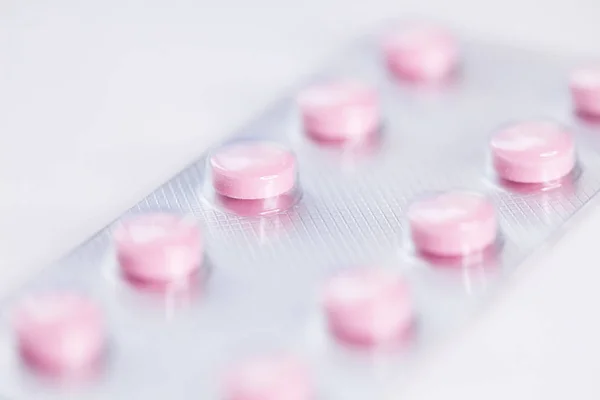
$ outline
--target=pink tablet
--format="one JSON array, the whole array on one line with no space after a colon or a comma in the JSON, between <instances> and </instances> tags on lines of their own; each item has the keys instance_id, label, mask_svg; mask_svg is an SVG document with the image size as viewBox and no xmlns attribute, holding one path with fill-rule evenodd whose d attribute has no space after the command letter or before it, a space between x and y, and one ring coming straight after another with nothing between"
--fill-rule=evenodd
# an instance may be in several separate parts
<instances>
[{"instance_id":1,"label":"pink tablet","mask_svg":"<svg viewBox=\"0 0 600 400\"><path fill-rule=\"evenodd\" d=\"M593 117L600 117L600 64L598 65L585 68L579 68L572 72L570 79L570 88L575 108L577 112L583 115Z\"/></svg>"},{"instance_id":2,"label":"pink tablet","mask_svg":"<svg viewBox=\"0 0 600 400\"><path fill-rule=\"evenodd\" d=\"M105 345L105 333L104 318L99 308L89 299L78 294L62 292L63 293L48 293L26 298L15 311L14 325L20 351L26 362L35 367L53 373L64 371L73 371L90 368L101 359Z\"/></svg>"},{"instance_id":3,"label":"pink tablet","mask_svg":"<svg viewBox=\"0 0 600 400\"><path fill-rule=\"evenodd\" d=\"M425 82L442 81L450 77L456 71L459 58L459 51L457 41L451 33L439 27L431 26L416 26L389 34L383 41L383 51L388 67L393 74L404 80Z\"/></svg>"},{"instance_id":4,"label":"pink tablet","mask_svg":"<svg viewBox=\"0 0 600 400\"><path fill-rule=\"evenodd\" d=\"M331 279L325 286L323 297L324 309L328 326L332 336L342 343L354 346L365 347L374 347L385 346L401 342L405 339L412 325L413 313L413 308L407 285L402 278L391 272L382 269L368 268L345 270Z\"/></svg>"},{"instance_id":5,"label":"pink tablet","mask_svg":"<svg viewBox=\"0 0 600 400\"><path fill-rule=\"evenodd\" d=\"M213 153L209 160L214 190L220 195L236 199L252 200L269 198L281 195L292 190L295 186L297 169L296 158L290 150L271 142L255 142L249 141L230 144L222 147Z\"/></svg>"},{"instance_id":6,"label":"pink tablet","mask_svg":"<svg viewBox=\"0 0 600 400\"><path fill-rule=\"evenodd\" d=\"M571 132L565 128L555 123L546 121L530 121L512 125L495 133L490 142L492 161L497 174L501 178L509 181L523 183L538 183L556 180L565 176L573 170L576 162L575 147Z\"/></svg>"},{"instance_id":7,"label":"pink tablet","mask_svg":"<svg viewBox=\"0 0 600 400\"><path fill-rule=\"evenodd\" d=\"M409 207L408 216L412 240L416 249L422 253L445 257L463 256L484 250L495 242L497 234L497 224L496 215L493 204L484 196L476 193L456 191L437 194L418 200Z\"/></svg>"},{"instance_id":8,"label":"pink tablet","mask_svg":"<svg viewBox=\"0 0 600 400\"><path fill-rule=\"evenodd\" d=\"M272 356L252 359L237 366L229 375L225 383L223 400L316 400L312 379L306 365L294 358L286 356Z\"/></svg>"},{"instance_id":9,"label":"pink tablet","mask_svg":"<svg viewBox=\"0 0 600 400\"><path fill-rule=\"evenodd\" d=\"M131 218L125 221L115 230L114 239L118 261L123 274L133 280L153 282L172 282L184 280L198 270L202 264L203 254L203 239L199 228L193 220L178 215L165 213L154 213Z\"/></svg>"},{"instance_id":10,"label":"pink tablet","mask_svg":"<svg viewBox=\"0 0 600 400\"><path fill-rule=\"evenodd\" d=\"M362 83L346 81L318 85L305 89L300 95L298 101L306 134L320 141L333 142L360 141L376 133L381 123L380 107L378 95L375 89Z\"/></svg>"}]
</instances>

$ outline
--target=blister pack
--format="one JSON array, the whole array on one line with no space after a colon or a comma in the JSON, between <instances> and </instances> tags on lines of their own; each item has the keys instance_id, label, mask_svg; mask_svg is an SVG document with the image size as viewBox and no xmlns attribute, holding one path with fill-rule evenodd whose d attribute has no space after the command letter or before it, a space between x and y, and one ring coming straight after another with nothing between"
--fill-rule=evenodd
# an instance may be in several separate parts
<instances>
[{"instance_id":1,"label":"blister pack","mask_svg":"<svg viewBox=\"0 0 600 400\"><path fill-rule=\"evenodd\" d=\"M362 39L326 68L143 200L124 215L3 302L0 329L0 395L7 399L85 399L346 400L377 399L399 394L423 356L478 315L523 261L565 231L565 225L600 189L600 143L594 117L600 116L600 67L499 44L470 39L437 24L407 23L389 26Z\"/></svg>"}]
</instances>

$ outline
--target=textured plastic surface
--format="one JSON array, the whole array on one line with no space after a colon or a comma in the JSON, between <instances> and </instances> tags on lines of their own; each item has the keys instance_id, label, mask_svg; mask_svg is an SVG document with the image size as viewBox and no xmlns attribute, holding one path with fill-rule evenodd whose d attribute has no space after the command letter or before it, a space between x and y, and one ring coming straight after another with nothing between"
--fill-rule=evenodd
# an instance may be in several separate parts
<instances>
[{"instance_id":1,"label":"textured plastic surface","mask_svg":"<svg viewBox=\"0 0 600 400\"><path fill-rule=\"evenodd\" d=\"M124 218L145 212L169 211L194 217L203 231L205 254L202 275L170 286L135 285L120 278L113 248L113 233L121 222L115 222L41 274L15 296L2 302L3 320L0 329L0 395L10 399L221 399L222 381L232 366L249 357L283 351L305 360L316 380L317 399L347 400L378 399L392 387L400 389L421 356L475 315L490 297L527 256L541 249L600 188L600 144L595 127L574 118L567 79L574 62L528 51L458 37L462 56L460 73L443 87L425 89L397 82L386 69L379 34L361 41L310 84L341 78L359 79L379 89L383 113L381 137L347 149L314 142L303 133L295 99L303 85L231 137L229 141L257 139L275 141L291 148L297 158L299 179L298 192L276 205L271 214L259 216L264 203L218 202L210 189L206 155L135 206ZM98 374L84 382L61 382L35 374L21 363L9 321L16 301L29 294L51 289L70 289L92 295L107 316L109 341L107 357ZM400 348L373 355L340 346L328 337L319 297L326 282L343 268L362 266L385 268L402 275L410 288L416 324ZM461 260L417 256L409 239L406 212L412 201L429 192L463 189L486 194L495 205L499 224L498 246L491 251ZM572 128L577 149L577 168L563 180L543 185L513 185L496 180L489 161L489 136L505 123L548 117Z\"/></svg>"}]
</instances>

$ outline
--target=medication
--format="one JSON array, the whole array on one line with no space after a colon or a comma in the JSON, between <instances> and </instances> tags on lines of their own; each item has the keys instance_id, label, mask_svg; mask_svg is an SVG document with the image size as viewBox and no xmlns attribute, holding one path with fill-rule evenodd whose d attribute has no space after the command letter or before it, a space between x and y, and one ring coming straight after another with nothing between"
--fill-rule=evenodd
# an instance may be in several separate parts
<instances>
[{"instance_id":1,"label":"medication","mask_svg":"<svg viewBox=\"0 0 600 400\"><path fill-rule=\"evenodd\" d=\"M572 171L576 162L575 147L571 132L567 129L555 123L546 121L528 121L509 126L500 130L493 135L490 144L494 168L499 177L509 181L523 183L537 183L553 181L562 178Z\"/></svg>"},{"instance_id":2,"label":"medication","mask_svg":"<svg viewBox=\"0 0 600 400\"><path fill-rule=\"evenodd\" d=\"M225 383L223 400L317 400L311 376L308 368L298 359L285 355L273 355L257 357L243 362L231 371Z\"/></svg>"},{"instance_id":3,"label":"medication","mask_svg":"<svg viewBox=\"0 0 600 400\"><path fill-rule=\"evenodd\" d=\"M592 117L600 117L600 65L578 68L572 72L570 78L570 87L574 108L582 115Z\"/></svg>"},{"instance_id":4,"label":"medication","mask_svg":"<svg viewBox=\"0 0 600 400\"><path fill-rule=\"evenodd\" d=\"M569 234L573 219L600 192L600 149L597 132L579 114L597 114L595 73L576 74L568 81L575 61L470 38L442 26L398 24L367 36L338 59L211 150L82 245L47 268L16 293L16 299L9 297L0 304L2 314L15 313L14 325L0 319L0 397L9 399L148 400L357 400L406 397L404 392L413 371L453 336L472 325L525 260L555 237ZM79 370L100 359L103 371L76 393L38 378L47 370Z\"/></svg>"},{"instance_id":5,"label":"medication","mask_svg":"<svg viewBox=\"0 0 600 400\"><path fill-rule=\"evenodd\" d=\"M21 355L28 364L47 373L60 374L65 371L74 372L92 367L101 358L105 345L105 336L104 319L100 308L89 299L76 293L58 292L40 294L26 298L19 306L15 313L14 326Z\"/></svg>"},{"instance_id":6,"label":"medication","mask_svg":"<svg viewBox=\"0 0 600 400\"><path fill-rule=\"evenodd\" d=\"M429 26L414 26L391 33L384 39L383 46L384 57L391 72L401 79L414 82L428 83L446 80L456 71L459 60L459 51L457 42L451 33L439 27Z\"/></svg>"},{"instance_id":7,"label":"medication","mask_svg":"<svg viewBox=\"0 0 600 400\"><path fill-rule=\"evenodd\" d=\"M331 333L335 338L343 343L363 347L377 347L391 345L400 342L407 336L413 317L412 304L407 286L401 278L386 270L370 268L351 269L339 274L330 280L325 289L323 302L328 326Z\"/></svg>"},{"instance_id":8,"label":"medication","mask_svg":"<svg viewBox=\"0 0 600 400\"><path fill-rule=\"evenodd\" d=\"M263 142L243 142L224 146L213 153L210 158L210 164L214 190L219 194L231 198L249 200L272 198L288 192L294 188L296 177L296 160L292 152L275 143Z\"/></svg>"},{"instance_id":9,"label":"medication","mask_svg":"<svg viewBox=\"0 0 600 400\"><path fill-rule=\"evenodd\" d=\"M456 191L437 194L418 200L409 208L408 215L413 243L418 250L427 254L450 257L470 254L481 251L492 245L495 241L498 229L494 205L482 195L476 193Z\"/></svg>"},{"instance_id":10,"label":"medication","mask_svg":"<svg viewBox=\"0 0 600 400\"><path fill-rule=\"evenodd\" d=\"M194 222L177 215L162 213L154 213L135 217L125 221L114 233L114 240L118 262L123 275L133 280L144 282L176 282L187 278L201 267L203 255L203 239L199 228Z\"/></svg>"},{"instance_id":11,"label":"medication","mask_svg":"<svg viewBox=\"0 0 600 400\"><path fill-rule=\"evenodd\" d=\"M299 98L299 105L305 132L309 136L323 142L339 142L350 141L355 142L364 140L376 133L381 123L378 95L374 88L357 82L341 82L317 85L304 89Z\"/></svg>"}]
</instances>

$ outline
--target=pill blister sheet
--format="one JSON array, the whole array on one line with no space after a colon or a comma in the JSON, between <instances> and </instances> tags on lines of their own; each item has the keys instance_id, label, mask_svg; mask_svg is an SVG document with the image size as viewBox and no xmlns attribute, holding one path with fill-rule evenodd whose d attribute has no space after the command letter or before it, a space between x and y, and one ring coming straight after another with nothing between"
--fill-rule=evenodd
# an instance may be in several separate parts
<instances>
[{"instance_id":1,"label":"pill blister sheet","mask_svg":"<svg viewBox=\"0 0 600 400\"><path fill-rule=\"evenodd\" d=\"M345 148L320 145L304 135L293 92L226 140L231 142L253 139L269 140L289 147L297 157L300 197L292 208L266 216L239 216L213 204L206 192L206 155L137 204L127 215L164 210L188 215L198 222L205 238L205 274L193 288L173 288L161 296L124 284L117 272L112 236L118 220L42 273L2 304L3 318L0 328L0 395L8 399L219 399L220 383L227 367L241 358L263 352L288 350L304 358L316 377L318 399L347 400L380 398L394 388L401 391L414 365L430 349L483 310L483 306L530 254L542 250L563 229L563 225L600 190L600 128L574 117L566 79L575 61L490 42L459 38L463 54L459 76L442 87L426 88L400 83L389 74L380 56L379 33L363 38L312 81L341 77L357 79L375 86L381 97L383 120L381 136L372 142ZM107 358L95 377L73 385L40 376L21 363L9 319L16 300L31 292L59 288L73 289L91 295L107 314L109 340ZM373 266L394 270L406 277L414 297L416 324L402 349L374 354L347 349L333 342L324 330L318 296L323 283L334 273L347 267ZM500 233L498 251L469 266L442 266L414 255L407 234L406 210L411 201L425 193L459 188L487 194L497 209ZM562 184L540 190L511 188L497 183L488 161L488 139L493 132L509 122L546 117L573 129L577 146L577 167Z\"/></svg>"}]
</instances>

